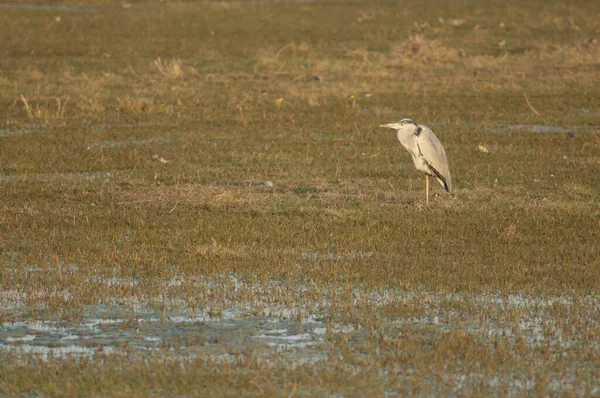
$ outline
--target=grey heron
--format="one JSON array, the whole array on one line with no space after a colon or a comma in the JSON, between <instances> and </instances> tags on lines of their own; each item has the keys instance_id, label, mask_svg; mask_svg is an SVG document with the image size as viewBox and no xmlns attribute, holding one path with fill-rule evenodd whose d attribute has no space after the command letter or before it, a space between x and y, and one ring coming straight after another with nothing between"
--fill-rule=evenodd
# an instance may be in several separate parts
<instances>
[{"instance_id":1,"label":"grey heron","mask_svg":"<svg viewBox=\"0 0 600 398\"><path fill-rule=\"evenodd\" d=\"M447 193L451 191L451 179L448 162L445 151L441 143L432 130L423 125L418 125L410 119L403 119L398 122L379 126L383 128L390 128L396 130L398 139L403 147L408 151L411 156L415 168L425 174L426 184L426 202L428 206L429 186L429 176L433 177Z\"/></svg>"}]
</instances>

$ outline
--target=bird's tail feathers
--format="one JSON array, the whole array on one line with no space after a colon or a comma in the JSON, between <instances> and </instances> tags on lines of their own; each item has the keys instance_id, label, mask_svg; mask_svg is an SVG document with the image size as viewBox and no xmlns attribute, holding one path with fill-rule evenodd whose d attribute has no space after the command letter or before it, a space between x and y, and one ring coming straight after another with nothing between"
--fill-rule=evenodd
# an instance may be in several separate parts
<instances>
[{"instance_id":1,"label":"bird's tail feathers","mask_svg":"<svg viewBox=\"0 0 600 398\"><path fill-rule=\"evenodd\" d=\"M435 173L435 177L437 181L442 187L446 192L450 193L451 191L451 187L449 179L448 182L437 170L433 169L434 173Z\"/></svg>"}]
</instances>

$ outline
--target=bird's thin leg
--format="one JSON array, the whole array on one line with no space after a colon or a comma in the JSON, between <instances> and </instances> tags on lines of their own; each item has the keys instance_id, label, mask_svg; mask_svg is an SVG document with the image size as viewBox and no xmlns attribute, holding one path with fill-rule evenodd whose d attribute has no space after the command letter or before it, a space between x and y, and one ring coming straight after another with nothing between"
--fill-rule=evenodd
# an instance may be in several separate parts
<instances>
[{"instance_id":1,"label":"bird's thin leg","mask_svg":"<svg viewBox=\"0 0 600 398\"><path fill-rule=\"evenodd\" d=\"M428 199L429 183L428 176L427 174L425 175L426 179L426 204L428 207Z\"/></svg>"}]
</instances>

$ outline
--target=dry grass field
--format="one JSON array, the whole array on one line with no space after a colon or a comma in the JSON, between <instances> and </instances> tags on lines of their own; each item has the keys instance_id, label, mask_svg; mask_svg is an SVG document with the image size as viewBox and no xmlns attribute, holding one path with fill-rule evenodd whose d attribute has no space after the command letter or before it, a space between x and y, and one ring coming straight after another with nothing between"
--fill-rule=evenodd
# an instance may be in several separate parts
<instances>
[{"instance_id":1,"label":"dry grass field","mask_svg":"<svg viewBox=\"0 0 600 398\"><path fill-rule=\"evenodd\" d=\"M65 1L34 5L17 1L0 3L0 247L0 396L451 396L600 396L600 9L591 1L204 1ZM429 207L425 207L425 183L392 132L377 126L407 117L431 127L446 147L455 189L450 196L433 186Z\"/></svg>"}]
</instances>

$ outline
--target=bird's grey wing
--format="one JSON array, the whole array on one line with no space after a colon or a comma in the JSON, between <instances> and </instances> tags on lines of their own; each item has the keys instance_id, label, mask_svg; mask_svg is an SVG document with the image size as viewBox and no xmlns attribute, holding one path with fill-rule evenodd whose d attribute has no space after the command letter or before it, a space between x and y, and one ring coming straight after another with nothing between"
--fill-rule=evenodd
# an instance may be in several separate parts
<instances>
[{"instance_id":1,"label":"bird's grey wing","mask_svg":"<svg viewBox=\"0 0 600 398\"><path fill-rule=\"evenodd\" d=\"M420 125L421 131L416 138L420 153L421 153L423 158L433 170L439 182L447 192L451 192L451 178L449 169L449 165L447 160L445 151L441 143L435 134L428 128L426 126Z\"/></svg>"}]
</instances>

